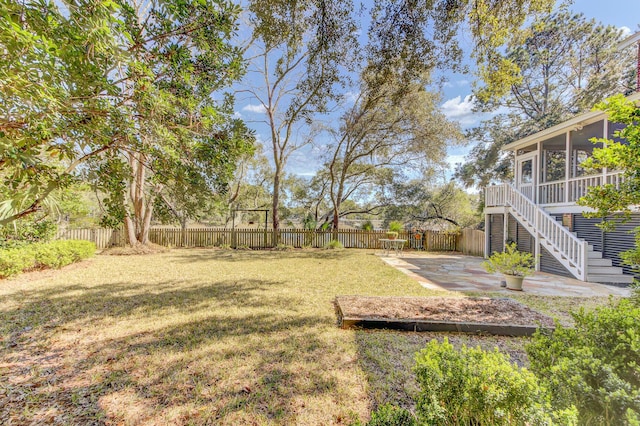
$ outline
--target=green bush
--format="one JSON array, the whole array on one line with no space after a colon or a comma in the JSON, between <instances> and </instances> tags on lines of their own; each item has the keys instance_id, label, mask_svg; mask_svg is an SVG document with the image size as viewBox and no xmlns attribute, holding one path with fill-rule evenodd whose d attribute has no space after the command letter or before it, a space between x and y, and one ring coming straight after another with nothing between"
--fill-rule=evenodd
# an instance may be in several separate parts
<instances>
[{"instance_id":1,"label":"green bush","mask_svg":"<svg viewBox=\"0 0 640 426\"><path fill-rule=\"evenodd\" d=\"M15 248L38 242L43 242L50 241L55 236L57 229L57 225L49 220L42 220L37 222L22 219L5 226L0 227L0 248Z\"/></svg>"},{"instance_id":2,"label":"green bush","mask_svg":"<svg viewBox=\"0 0 640 426\"><path fill-rule=\"evenodd\" d=\"M66 241L53 241L45 243L37 243L9 249L0 249L0 278L4 278L16 275L24 271L37 268L58 268L92 256L95 252L95 245L90 241L68 240Z\"/></svg>"},{"instance_id":3,"label":"green bush","mask_svg":"<svg viewBox=\"0 0 640 426\"><path fill-rule=\"evenodd\" d=\"M340 250L344 249L344 247L342 243L338 240L332 240L325 244L324 249L331 249Z\"/></svg>"},{"instance_id":4,"label":"green bush","mask_svg":"<svg viewBox=\"0 0 640 426\"><path fill-rule=\"evenodd\" d=\"M362 224L361 229L365 231L372 231L374 230L374 226L371 220L367 220Z\"/></svg>"},{"instance_id":5,"label":"green bush","mask_svg":"<svg viewBox=\"0 0 640 426\"><path fill-rule=\"evenodd\" d=\"M509 243L506 247L504 252L494 252L482 265L488 273L500 273L508 275L525 277L533 274L535 270L536 259L532 253L518 251L516 243Z\"/></svg>"},{"instance_id":6,"label":"green bush","mask_svg":"<svg viewBox=\"0 0 640 426\"><path fill-rule=\"evenodd\" d=\"M547 398L533 373L512 363L496 349L490 352L477 348L468 348L464 346L458 351L445 339L443 343L433 340L421 351L417 354L415 370L421 389L417 403L417 415L421 424L436 425L498 425L551 424L555 420L564 425L575 424L575 414L569 409L559 414L551 413Z\"/></svg>"},{"instance_id":7,"label":"green bush","mask_svg":"<svg viewBox=\"0 0 640 426\"><path fill-rule=\"evenodd\" d=\"M609 425L640 424L640 308L627 299L587 312L583 309L573 315L576 328L567 328L557 325L554 332L540 331L535 334L531 344L526 347L532 368L552 396L552 404L555 408L562 409L573 405L578 408L580 424L604 424Z\"/></svg>"},{"instance_id":8,"label":"green bush","mask_svg":"<svg viewBox=\"0 0 640 426\"><path fill-rule=\"evenodd\" d=\"M388 230L392 232L402 232L403 228L403 224L401 222L397 221L393 221L389 223Z\"/></svg>"},{"instance_id":9,"label":"green bush","mask_svg":"<svg viewBox=\"0 0 640 426\"><path fill-rule=\"evenodd\" d=\"M388 404L380 406L376 411L373 412L370 420L367 424L367 426L413 426L417 425L416 420L412 413L405 409Z\"/></svg>"},{"instance_id":10,"label":"green bush","mask_svg":"<svg viewBox=\"0 0 640 426\"><path fill-rule=\"evenodd\" d=\"M17 275L23 271L35 268L35 259L33 255L33 249L29 246L20 247L5 249L0 249L0 278L5 278Z\"/></svg>"}]
</instances>

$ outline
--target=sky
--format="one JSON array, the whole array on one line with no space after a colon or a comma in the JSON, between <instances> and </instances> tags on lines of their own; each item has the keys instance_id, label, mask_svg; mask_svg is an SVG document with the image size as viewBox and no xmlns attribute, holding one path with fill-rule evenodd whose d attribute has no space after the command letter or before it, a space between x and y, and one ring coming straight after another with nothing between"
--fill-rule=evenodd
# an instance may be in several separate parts
<instances>
[{"instance_id":1,"label":"sky","mask_svg":"<svg viewBox=\"0 0 640 426\"><path fill-rule=\"evenodd\" d=\"M575 12L582 12L589 19L593 18L605 24L615 26L622 29L630 34L640 31L640 0L575 0L569 8ZM488 115L473 113L473 102L471 98L471 85L474 75L457 75L449 74L447 82L443 88L443 100L441 106L442 112L451 120L458 121L463 129L472 128ZM268 128L260 121L264 119L264 109L254 100L247 98L237 97L236 103L237 115L243 118L251 128L255 128L257 139L265 144L265 151L269 157ZM285 171L302 176L311 176L320 166L317 157L317 148L308 147L293 154L288 163ZM449 147L447 161L450 165L444 179L450 179L455 168L455 164L463 162L472 146Z\"/></svg>"}]
</instances>

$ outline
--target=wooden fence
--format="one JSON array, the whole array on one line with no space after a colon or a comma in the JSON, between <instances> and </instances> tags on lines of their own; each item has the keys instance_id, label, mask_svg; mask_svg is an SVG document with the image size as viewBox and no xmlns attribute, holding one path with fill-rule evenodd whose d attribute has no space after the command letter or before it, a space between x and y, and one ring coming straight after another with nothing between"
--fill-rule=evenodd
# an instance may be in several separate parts
<instances>
[{"instance_id":1,"label":"wooden fence","mask_svg":"<svg viewBox=\"0 0 640 426\"><path fill-rule=\"evenodd\" d=\"M323 231L313 231L297 229L280 229L276 235L273 230L208 228L151 228L149 236L150 241L156 244L169 247L211 247L215 246L244 247L255 249L273 248L276 243L298 248L303 247L322 248L332 239L337 239L347 248L377 249L381 247L379 240L386 237L386 232L342 229L335 232L331 230ZM475 230L464 230L458 234L445 232L429 231L422 233L400 232L398 238L407 240L405 247L418 250L437 251L458 251L466 254L480 256L484 255L484 232ZM68 229L58 233L57 239L78 239L93 241L99 249L115 246L122 246L126 244L124 231L120 229Z\"/></svg>"},{"instance_id":2,"label":"wooden fence","mask_svg":"<svg viewBox=\"0 0 640 426\"><path fill-rule=\"evenodd\" d=\"M471 229L463 229L458 236L458 238L456 250L466 255L477 256L484 256L485 248L485 232L483 231Z\"/></svg>"}]
</instances>

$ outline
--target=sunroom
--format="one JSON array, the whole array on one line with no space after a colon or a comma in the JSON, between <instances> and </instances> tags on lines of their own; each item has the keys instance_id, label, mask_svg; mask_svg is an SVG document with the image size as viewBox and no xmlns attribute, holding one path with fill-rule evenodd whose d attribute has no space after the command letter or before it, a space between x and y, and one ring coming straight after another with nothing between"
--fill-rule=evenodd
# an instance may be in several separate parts
<instances>
[{"instance_id":1,"label":"sunroom","mask_svg":"<svg viewBox=\"0 0 640 426\"><path fill-rule=\"evenodd\" d=\"M514 177L513 186L526 197L549 212L558 209L566 211L567 207L576 206L576 201L586 194L588 187L604 185L605 183L618 184L623 175L617 170L588 171L580 164L592 155L593 149L603 144L591 142L592 140L602 138L617 140L614 136L617 131L623 128L621 124L610 122L604 112L594 111L576 117L570 120L507 145L503 149L514 153ZM487 188L486 207L501 205L501 186ZM628 98L632 100L640 99L640 95L636 94Z\"/></svg>"}]
</instances>

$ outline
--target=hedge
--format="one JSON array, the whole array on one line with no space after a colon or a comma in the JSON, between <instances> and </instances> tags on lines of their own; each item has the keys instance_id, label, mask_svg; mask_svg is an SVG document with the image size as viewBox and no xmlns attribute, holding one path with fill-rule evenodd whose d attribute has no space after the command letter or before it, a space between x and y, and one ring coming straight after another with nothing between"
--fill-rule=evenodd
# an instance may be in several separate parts
<instances>
[{"instance_id":1,"label":"hedge","mask_svg":"<svg viewBox=\"0 0 640 426\"><path fill-rule=\"evenodd\" d=\"M17 275L22 272L35 269L58 268L93 256L96 248L94 243L88 241L72 240L44 242L42 243L36 243L14 248L0 249L0 278L5 278Z\"/></svg>"}]
</instances>

